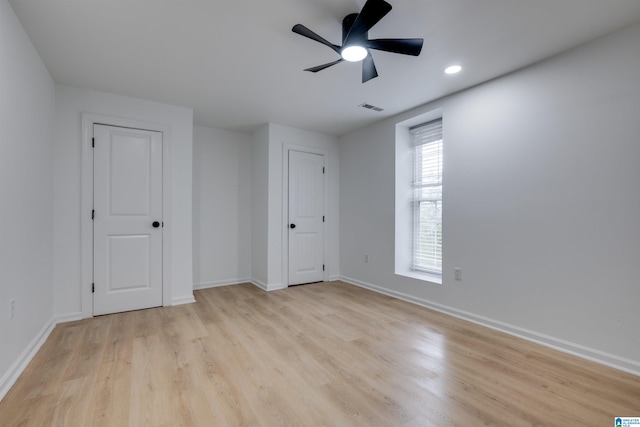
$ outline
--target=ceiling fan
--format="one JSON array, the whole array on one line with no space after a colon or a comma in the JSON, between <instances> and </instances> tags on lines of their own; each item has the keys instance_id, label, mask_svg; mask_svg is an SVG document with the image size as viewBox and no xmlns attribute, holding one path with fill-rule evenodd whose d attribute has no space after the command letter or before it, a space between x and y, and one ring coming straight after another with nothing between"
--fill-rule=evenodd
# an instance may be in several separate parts
<instances>
[{"instance_id":1,"label":"ceiling fan","mask_svg":"<svg viewBox=\"0 0 640 427\"><path fill-rule=\"evenodd\" d=\"M293 32L301 35L326 45L340 55L340 59L329 63L306 69L303 71L318 72L346 60L352 62L363 61L362 70L362 84L378 76L374 61L368 49L373 49L406 55L419 56L423 43L423 38L385 39L368 40L368 31L392 10L392 6L384 0L367 0L360 13L347 14L342 23L342 46L335 45L320 36L301 24L297 24L292 28Z\"/></svg>"}]
</instances>

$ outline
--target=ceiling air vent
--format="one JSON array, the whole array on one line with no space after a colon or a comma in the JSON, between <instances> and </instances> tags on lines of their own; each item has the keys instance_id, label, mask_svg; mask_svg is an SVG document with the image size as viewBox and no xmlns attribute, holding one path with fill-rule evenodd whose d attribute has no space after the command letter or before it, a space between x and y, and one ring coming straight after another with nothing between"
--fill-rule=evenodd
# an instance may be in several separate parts
<instances>
[{"instance_id":1,"label":"ceiling air vent","mask_svg":"<svg viewBox=\"0 0 640 427\"><path fill-rule=\"evenodd\" d=\"M382 110L384 109L367 103L364 103L360 105L360 107L378 112L384 111Z\"/></svg>"}]
</instances>

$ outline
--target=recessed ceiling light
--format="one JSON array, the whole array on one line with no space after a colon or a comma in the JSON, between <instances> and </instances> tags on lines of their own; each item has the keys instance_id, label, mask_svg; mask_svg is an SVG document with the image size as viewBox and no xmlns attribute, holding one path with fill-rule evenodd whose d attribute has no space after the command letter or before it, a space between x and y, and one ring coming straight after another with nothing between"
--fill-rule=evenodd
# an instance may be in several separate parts
<instances>
[{"instance_id":1,"label":"recessed ceiling light","mask_svg":"<svg viewBox=\"0 0 640 427\"><path fill-rule=\"evenodd\" d=\"M454 74L459 73L462 69L463 68L459 65L453 65L448 67L444 70L446 74Z\"/></svg>"},{"instance_id":2,"label":"recessed ceiling light","mask_svg":"<svg viewBox=\"0 0 640 427\"><path fill-rule=\"evenodd\" d=\"M341 57L347 61L354 62L363 60L368 54L367 50L363 47L356 45L352 45L345 48L341 52Z\"/></svg>"}]
</instances>

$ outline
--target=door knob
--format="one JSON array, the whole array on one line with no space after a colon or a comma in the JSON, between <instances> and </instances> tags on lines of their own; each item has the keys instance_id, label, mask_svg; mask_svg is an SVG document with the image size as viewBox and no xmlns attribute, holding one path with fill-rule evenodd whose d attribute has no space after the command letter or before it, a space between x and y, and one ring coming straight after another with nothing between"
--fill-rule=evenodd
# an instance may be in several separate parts
<instances>
[{"instance_id":1,"label":"door knob","mask_svg":"<svg viewBox=\"0 0 640 427\"><path fill-rule=\"evenodd\" d=\"M296 225L294 224L290 224L290 228L292 229L296 228Z\"/></svg>"},{"instance_id":2,"label":"door knob","mask_svg":"<svg viewBox=\"0 0 640 427\"><path fill-rule=\"evenodd\" d=\"M161 224L157 221L154 221L152 224L152 225L154 228L158 228L160 225Z\"/></svg>"}]
</instances>

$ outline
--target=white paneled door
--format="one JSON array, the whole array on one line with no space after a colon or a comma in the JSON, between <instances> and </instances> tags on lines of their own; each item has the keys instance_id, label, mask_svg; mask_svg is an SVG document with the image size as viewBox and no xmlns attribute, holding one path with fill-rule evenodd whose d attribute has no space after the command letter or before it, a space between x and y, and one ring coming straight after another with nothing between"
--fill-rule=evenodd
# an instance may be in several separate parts
<instances>
[{"instance_id":1,"label":"white paneled door","mask_svg":"<svg viewBox=\"0 0 640 427\"><path fill-rule=\"evenodd\" d=\"M153 131L117 127L95 124L94 130L94 315L98 315L153 307L162 306L162 133Z\"/></svg>"},{"instance_id":2,"label":"white paneled door","mask_svg":"<svg viewBox=\"0 0 640 427\"><path fill-rule=\"evenodd\" d=\"M324 241L324 155L289 150L289 188L288 192L289 208L289 235L288 284L292 285L324 281L324 257L323 253Z\"/></svg>"}]
</instances>

